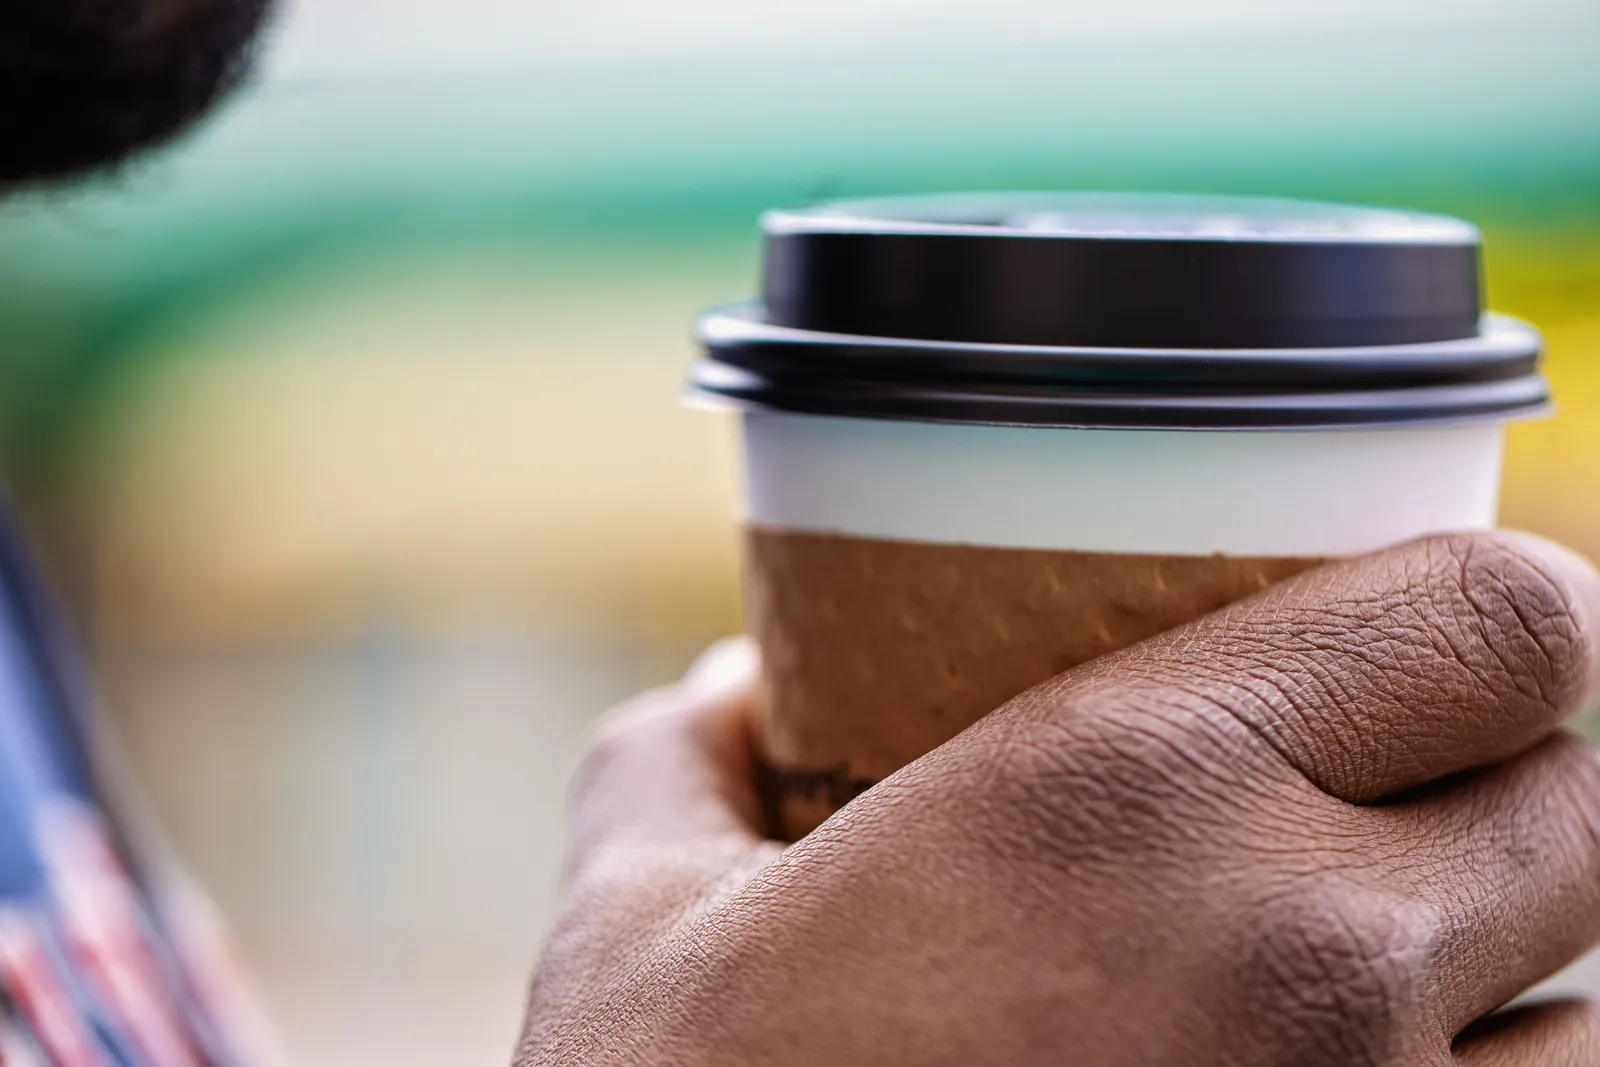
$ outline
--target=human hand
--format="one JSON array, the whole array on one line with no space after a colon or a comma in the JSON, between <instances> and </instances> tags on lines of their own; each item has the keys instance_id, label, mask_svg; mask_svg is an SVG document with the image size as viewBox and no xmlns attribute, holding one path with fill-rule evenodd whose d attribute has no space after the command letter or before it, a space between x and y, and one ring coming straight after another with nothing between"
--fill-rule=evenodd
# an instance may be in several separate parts
<instances>
[{"instance_id":1,"label":"human hand","mask_svg":"<svg viewBox=\"0 0 1600 1067\"><path fill-rule=\"evenodd\" d=\"M1600 1063L1600 1016L1574 1001L1480 1019L1600 939L1600 758L1559 726L1600 688L1600 577L1573 554L1531 537L1495 534L1437 537L1306 573L1227 610L1069 672L1025 695L865 794L807 838L786 849L762 836L746 729L754 655L744 644L715 649L678 687L643 697L604 727L575 784L565 906L534 980L521 1064L1073 1064L1118 1067L1293 1064L1512 1067Z\"/></svg>"}]
</instances>

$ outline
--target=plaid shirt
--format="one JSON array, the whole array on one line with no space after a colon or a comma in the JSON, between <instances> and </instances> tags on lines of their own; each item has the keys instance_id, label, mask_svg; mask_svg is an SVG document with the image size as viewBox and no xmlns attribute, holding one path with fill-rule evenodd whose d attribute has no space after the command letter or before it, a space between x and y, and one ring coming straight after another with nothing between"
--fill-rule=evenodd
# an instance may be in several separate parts
<instances>
[{"instance_id":1,"label":"plaid shirt","mask_svg":"<svg viewBox=\"0 0 1600 1067\"><path fill-rule=\"evenodd\" d=\"M169 863L153 861L148 834L104 773L92 733L88 678L58 626L8 516L0 509L0 1067L274 1067L283 1060L233 961L221 924L204 896Z\"/></svg>"}]
</instances>

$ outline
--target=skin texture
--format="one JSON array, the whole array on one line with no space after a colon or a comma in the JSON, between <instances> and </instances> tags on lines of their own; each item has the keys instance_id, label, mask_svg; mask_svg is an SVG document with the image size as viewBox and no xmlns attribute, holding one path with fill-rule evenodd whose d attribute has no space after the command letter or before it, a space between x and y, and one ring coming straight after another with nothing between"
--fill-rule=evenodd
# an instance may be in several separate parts
<instances>
[{"instance_id":1,"label":"skin texture","mask_svg":"<svg viewBox=\"0 0 1600 1067\"><path fill-rule=\"evenodd\" d=\"M250 57L250 46L272 6L269 0L6 0L0 7L0 191L118 163L134 151L166 140L196 119L243 76Z\"/></svg>"},{"instance_id":2,"label":"skin texture","mask_svg":"<svg viewBox=\"0 0 1600 1067\"><path fill-rule=\"evenodd\" d=\"M575 784L565 908L535 974L521 1065L716 1064L1256 1065L1440 1067L1600 1064L1600 1026L1589 1004L1565 1003L1485 1017L1600 938L1600 760L1560 725L1600 688L1600 578L1573 554L1535 538L1497 534L1434 538L1312 571L1197 622L1078 668L1022 696L869 792L787 850L760 832L747 729L754 654L741 643L716 650L677 688L641 697L602 729Z\"/></svg>"}]
</instances>

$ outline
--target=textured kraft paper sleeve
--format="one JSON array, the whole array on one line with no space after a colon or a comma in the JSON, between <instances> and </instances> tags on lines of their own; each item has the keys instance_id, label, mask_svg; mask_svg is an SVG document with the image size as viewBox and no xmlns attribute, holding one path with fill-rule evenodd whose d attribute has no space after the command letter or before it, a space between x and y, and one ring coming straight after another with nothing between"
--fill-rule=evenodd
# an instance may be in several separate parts
<instances>
[{"instance_id":1,"label":"textured kraft paper sleeve","mask_svg":"<svg viewBox=\"0 0 1600 1067\"><path fill-rule=\"evenodd\" d=\"M871 784L937 747L1016 695L1078 664L1182 624L1323 562L1319 559L1090 553L933 544L782 531L751 526L746 529L746 620L763 653L764 674L755 727L771 830L791 840L803 836Z\"/></svg>"}]
</instances>

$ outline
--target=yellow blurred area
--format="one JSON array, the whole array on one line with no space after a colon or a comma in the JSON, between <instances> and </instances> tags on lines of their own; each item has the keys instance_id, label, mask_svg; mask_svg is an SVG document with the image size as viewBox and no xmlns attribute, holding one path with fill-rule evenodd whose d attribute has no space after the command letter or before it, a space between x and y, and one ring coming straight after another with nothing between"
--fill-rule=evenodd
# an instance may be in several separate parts
<instances>
[{"instance_id":1,"label":"yellow blurred area","mask_svg":"<svg viewBox=\"0 0 1600 1067\"><path fill-rule=\"evenodd\" d=\"M1502 524L1537 531L1569 544L1595 559L1600 559L1600 370L1600 313L1592 317L1558 321L1546 330L1551 354L1549 370L1558 404L1558 414L1551 420L1514 427L1509 436L1507 468L1502 507Z\"/></svg>"},{"instance_id":2,"label":"yellow blurred area","mask_svg":"<svg viewBox=\"0 0 1600 1067\"><path fill-rule=\"evenodd\" d=\"M1542 328L1547 340L1546 372L1551 381L1558 408L1554 418L1514 427L1510 433L1501 522L1547 534L1600 560L1600 236L1593 231L1545 237L1491 234L1486 250L1490 297L1495 308L1527 318Z\"/></svg>"},{"instance_id":3,"label":"yellow blurred area","mask_svg":"<svg viewBox=\"0 0 1600 1067\"><path fill-rule=\"evenodd\" d=\"M736 292L750 284L704 263L599 264L599 282L482 256L347 270L334 279L314 275L240 306L212 309L133 355L144 369L80 459L82 483L94 496L96 620L101 635L296 633L362 625L374 604L403 623L436 623L464 613L535 612L574 625L616 626L711 634L734 626L734 456L728 416L688 410L678 402L694 316L715 286Z\"/></svg>"}]
</instances>

